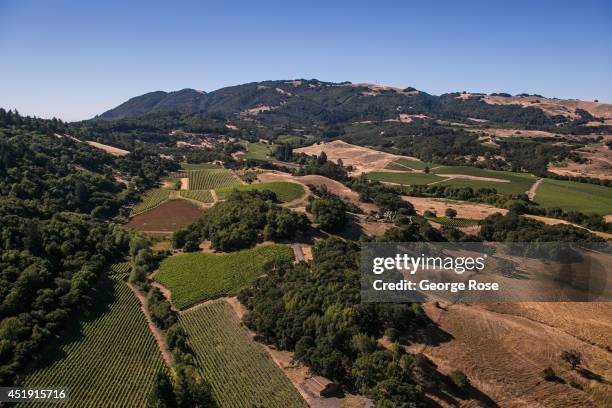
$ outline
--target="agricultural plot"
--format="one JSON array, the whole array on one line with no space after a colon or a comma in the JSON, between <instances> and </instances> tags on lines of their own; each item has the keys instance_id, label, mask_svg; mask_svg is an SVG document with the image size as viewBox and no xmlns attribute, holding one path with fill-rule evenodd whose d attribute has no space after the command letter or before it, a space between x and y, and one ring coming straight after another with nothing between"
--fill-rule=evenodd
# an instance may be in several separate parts
<instances>
[{"instance_id":1,"label":"agricultural plot","mask_svg":"<svg viewBox=\"0 0 612 408\"><path fill-rule=\"evenodd\" d=\"M197 164L185 163L181 163L181 167L183 170L192 171L202 170L213 169L222 169L222 167L218 165L210 163L201 163Z\"/></svg>"},{"instance_id":2,"label":"agricultural plot","mask_svg":"<svg viewBox=\"0 0 612 408\"><path fill-rule=\"evenodd\" d=\"M131 262L120 262L122 263L118 263L111 265L111 271L109 275L124 275L130 273L132 269L132 265Z\"/></svg>"},{"instance_id":3,"label":"agricultural plot","mask_svg":"<svg viewBox=\"0 0 612 408\"><path fill-rule=\"evenodd\" d=\"M458 218L438 217L426 217L427 220L437 223L441 225L445 225L457 228L463 228L473 226L478 224L478 220Z\"/></svg>"},{"instance_id":4,"label":"agricultural plot","mask_svg":"<svg viewBox=\"0 0 612 408\"><path fill-rule=\"evenodd\" d=\"M23 386L33 388L68 388L70 397L68 401L59 405L66 407L144 407L149 393L153 387L156 374L165 368L154 338L149 330L138 301L123 281L116 279L106 287L99 287L100 293L96 294L98 302L90 312L92 317L87 318L69 328L68 333L62 334L62 344L51 347L41 368L26 377ZM18 404L19 407L38 407L40 403Z\"/></svg>"},{"instance_id":5,"label":"agricultural plot","mask_svg":"<svg viewBox=\"0 0 612 408\"><path fill-rule=\"evenodd\" d=\"M143 213L152 209L158 206L168 199L170 194L170 190L164 189L153 189L148 191L144 194L141 202L134 206L130 214L130 217Z\"/></svg>"},{"instance_id":6,"label":"agricultural plot","mask_svg":"<svg viewBox=\"0 0 612 408\"><path fill-rule=\"evenodd\" d=\"M526 192L537 179L535 176L525 173L517 173L513 172L482 169L476 167L462 166L445 166L431 170L433 173L442 176L448 175L450 178L454 175L463 175L469 177L477 177L490 179L492 180L485 180L462 178L453 178L439 184L444 185L450 185L460 187L472 187L473 189L486 188L495 188L500 194L521 194ZM493 179L503 180L505 182L497 182Z\"/></svg>"},{"instance_id":7,"label":"agricultural plot","mask_svg":"<svg viewBox=\"0 0 612 408\"><path fill-rule=\"evenodd\" d=\"M291 145L296 146L300 145L305 139L303 137L296 135L282 135L277 138L277 142Z\"/></svg>"},{"instance_id":8,"label":"agricultural plot","mask_svg":"<svg viewBox=\"0 0 612 408\"><path fill-rule=\"evenodd\" d=\"M544 207L559 207L566 211L577 211L601 215L612 214L612 188L591 184L549 179L544 179L537 192L534 200Z\"/></svg>"},{"instance_id":9,"label":"agricultural plot","mask_svg":"<svg viewBox=\"0 0 612 408\"><path fill-rule=\"evenodd\" d=\"M243 144L248 151L242 156L244 160L252 159L254 160L269 161L269 156L275 151L275 146L259 143L251 143L247 141L244 141Z\"/></svg>"},{"instance_id":10,"label":"agricultural plot","mask_svg":"<svg viewBox=\"0 0 612 408\"><path fill-rule=\"evenodd\" d=\"M209 190L181 190L179 193L180 197L204 203L212 203L214 200L212 194Z\"/></svg>"},{"instance_id":11,"label":"agricultural plot","mask_svg":"<svg viewBox=\"0 0 612 408\"><path fill-rule=\"evenodd\" d=\"M241 180L231 171L226 169L209 169L205 170L189 171L189 190L207 190L221 187L241 184Z\"/></svg>"},{"instance_id":12,"label":"agricultural plot","mask_svg":"<svg viewBox=\"0 0 612 408\"><path fill-rule=\"evenodd\" d=\"M419 170L423 170L427 167L432 167L429 163L422 162L422 161L407 159L398 159L386 165L385 169L393 170L406 171Z\"/></svg>"},{"instance_id":13,"label":"agricultural plot","mask_svg":"<svg viewBox=\"0 0 612 408\"><path fill-rule=\"evenodd\" d=\"M151 210L131 218L130 222L125 225L126 228L135 229L150 235L168 235L180 228L191 224L201 216L202 212L201 208L188 200L180 199L174 199L165 202Z\"/></svg>"},{"instance_id":14,"label":"agricultural plot","mask_svg":"<svg viewBox=\"0 0 612 408\"><path fill-rule=\"evenodd\" d=\"M444 180L444 178L433 174L422 173L418 172L394 172L374 171L366 174L367 178L371 180L407 185L422 185Z\"/></svg>"},{"instance_id":15,"label":"agricultural plot","mask_svg":"<svg viewBox=\"0 0 612 408\"><path fill-rule=\"evenodd\" d=\"M256 191L268 190L273 191L281 202L289 202L302 197L305 193L304 189L300 184L287 182L270 182L268 183L260 183L220 188L215 190L218 199L223 200L234 190L245 191L258 190Z\"/></svg>"},{"instance_id":16,"label":"agricultural plot","mask_svg":"<svg viewBox=\"0 0 612 408\"><path fill-rule=\"evenodd\" d=\"M158 272L155 276L155 280L170 290L173 304L178 308L183 309L200 301L222 296L230 296L235 295L254 281L261 273L263 265L272 260L293 260L293 252L288 245L263 245L255 248L226 254L196 253L188 253L166 258L161 264Z\"/></svg>"},{"instance_id":17,"label":"agricultural plot","mask_svg":"<svg viewBox=\"0 0 612 408\"><path fill-rule=\"evenodd\" d=\"M280 368L275 364L261 345L249 339L247 331L242 327L231 306L223 300L218 300L211 303L180 314L180 322L188 335L188 343L196 355L196 362L201 374L211 385L214 397L221 408L228 407L268 407L272 408L297 407L304 407L308 406Z\"/></svg>"}]
</instances>

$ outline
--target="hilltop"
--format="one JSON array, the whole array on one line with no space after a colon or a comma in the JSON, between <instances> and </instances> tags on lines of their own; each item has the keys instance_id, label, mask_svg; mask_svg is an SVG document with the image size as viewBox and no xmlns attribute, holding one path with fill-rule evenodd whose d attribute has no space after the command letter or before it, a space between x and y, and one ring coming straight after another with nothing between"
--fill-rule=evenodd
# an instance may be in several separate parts
<instances>
[{"instance_id":1,"label":"hilltop","mask_svg":"<svg viewBox=\"0 0 612 408\"><path fill-rule=\"evenodd\" d=\"M387 121L410 122L415 118L430 118L471 123L511 124L543 128L566 126L577 123L598 126L610 125L612 120L612 105L598 102L548 98L538 95L521 94L513 96L505 93L488 94L460 92L449 93L438 96L429 94L410 87L403 89L378 84L355 84L348 82L335 83L316 80L297 79L255 82L222 88L208 93L192 89L185 89L173 92L156 91L132 98L122 104L99 115L94 119L113 120L138 117L149 114L174 111L207 116L251 118L264 116L263 120L279 123L344 123L370 121Z\"/></svg>"}]
</instances>

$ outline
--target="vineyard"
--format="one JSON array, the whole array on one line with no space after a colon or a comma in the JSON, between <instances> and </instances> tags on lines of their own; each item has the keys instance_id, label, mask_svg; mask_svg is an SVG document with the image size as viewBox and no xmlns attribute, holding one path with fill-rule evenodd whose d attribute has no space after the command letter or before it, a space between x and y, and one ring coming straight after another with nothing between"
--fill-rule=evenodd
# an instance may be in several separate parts
<instances>
[{"instance_id":1,"label":"vineyard","mask_svg":"<svg viewBox=\"0 0 612 408\"><path fill-rule=\"evenodd\" d=\"M212 194L209 190L181 190L179 193L180 197L205 203L212 203L214 200Z\"/></svg>"},{"instance_id":2,"label":"vineyard","mask_svg":"<svg viewBox=\"0 0 612 408\"><path fill-rule=\"evenodd\" d=\"M430 165L429 164L421 161L402 158L394 161L388 164L384 169L404 171L423 170Z\"/></svg>"},{"instance_id":3,"label":"vineyard","mask_svg":"<svg viewBox=\"0 0 612 408\"><path fill-rule=\"evenodd\" d=\"M181 167L183 170L192 171L211 169L220 169L223 168L219 166L211 163L200 163L196 164L186 163L181 163Z\"/></svg>"},{"instance_id":4,"label":"vineyard","mask_svg":"<svg viewBox=\"0 0 612 408\"><path fill-rule=\"evenodd\" d=\"M444 178L432 174L406 171L407 172L394 172L374 171L366 174L366 177L371 180L406 185L423 185L438 181L444 180Z\"/></svg>"},{"instance_id":5,"label":"vineyard","mask_svg":"<svg viewBox=\"0 0 612 408\"><path fill-rule=\"evenodd\" d=\"M105 287L100 286L96 295L98 302L79 323L75 322L62 337L63 343L50 348L42 368L27 376L24 382L23 387L53 388L66 387L69 391L69 400L59 405L63 407L144 407L157 373L165 368L154 339L148 328L137 299L123 281L116 279ZM37 407L38 403L17 405L21 407Z\"/></svg>"},{"instance_id":6,"label":"vineyard","mask_svg":"<svg viewBox=\"0 0 612 408\"><path fill-rule=\"evenodd\" d=\"M118 263L111 265L111 271L109 275L122 275L127 274L131 272L132 267L130 262L121 262L123 263Z\"/></svg>"},{"instance_id":7,"label":"vineyard","mask_svg":"<svg viewBox=\"0 0 612 408\"><path fill-rule=\"evenodd\" d=\"M235 190L243 191L258 190L258 191L265 190L269 190L274 192L279 200L283 202L289 202L301 197L304 195L304 188L299 184L287 182L270 182L268 183L261 183L246 185L223 187L215 190L219 200L225 199L228 194Z\"/></svg>"},{"instance_id":8,"label":"vineyard","mask_svg":"<svg viewBox=\"0 0 612 408\"><path fill-rule=\"evenodd\" d=\"M544 179L537 192L534 200L544 207L556 207L561 208L566 211L580 211L586 213L603 215L612 213L612 188L598 185L559 180Z\"/></svg>"},{"instance_id":9,"label":"vineyard","mask_svg":"<svg viewBox=\"0 0 612 408\"><path fill-rule=\"evenodd\" d=\"M158 206L168 199L171 191L164 189L153 189L148 191L144 194L141 202L134 206L130 214L130 217L143 213L154 208Z\"/></svg>"},{"instance_id":10,"label":"vineyard","mask_svg":"<svg viewBox=\"0 0 612 408\"><path fill-rule=\"evenodd\" d=\"M183 309L200 301L220 296L230 296L235 295L250 284L261 274L263 265L272 260L293 260L293 253L291 248L285 245L262 245L255 248L226 254L214 254L198 252L183 254L166 258L160 265L159 272L155 275L155 279L170 290L173 304L178 308Z\"/></svg>"},{"instance_id":11,"label":"vineyard","mask_svg":"<svg viewBox=\"0 0 612 408\"><path fill-rule=\"evenodd\" d=\"M249 339L248 333L240 324L231 306L223 300L218 300L186 312L181 313L180 322L188 334L188 345L195 351L198 368L211 385L214 396L221 408L228 407L304 407L308 406L280 368L275 364L261 345Z\"/></svg>"},{"instance_id":12,"label":"vineyard","mask_svg":"<svg viewBox=\"0 0 612 408\"><path fill-rule=\"evenodd\" d=\"M426 217L427 220L437 223L441 225L445 225L458 228L463 228L473 226L478 224L478 220L470 219L455 218L441 217Z\"/></svg>"},{"instance_id":13,"label":"vineyard","mask_svg":"<svg viewBox=\"0 0 612 408\"><path fill-rule=\"evenodd\" d=\"M206 170L189 171L189 190L205 190L234 185L240 185L241 181L232 171L225 169L210 169Z\"/></svg>"}]
</instances>

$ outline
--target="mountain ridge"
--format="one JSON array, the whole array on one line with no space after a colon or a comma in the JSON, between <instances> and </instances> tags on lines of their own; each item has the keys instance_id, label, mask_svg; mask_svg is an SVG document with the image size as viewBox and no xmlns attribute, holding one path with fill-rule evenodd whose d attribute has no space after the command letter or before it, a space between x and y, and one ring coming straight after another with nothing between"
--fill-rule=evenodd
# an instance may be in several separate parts
<instances>
[{"instance_id":1,"label":"mountain ridge","mask_svg":"<svg viewBox=\"0 0 612 408\"><path fill-rule=\"evenodd\" d=\"M212 115L252 117L264 112L272 112L281 116L293 116L298 111L309 112L311 116L320 116L326 120L362 120L369 116L379 116L381 120L393 119L402 114L433 114L440 109L465 110L467 105L478 106L479 110L487 110L486 105L527 108L535 108L548 118L558 122L595 119L612 120L612 104L570 99L548 98L535 94L477 93L459 92L448 93L437 96L409 87L404 89L380 84L342 82L336 83L317 80L294 79L253 82L225 87L209 92L187 88L172 92L156 91L137 96L93 118L95 120L117 120L142 116L152 113L175 111ZM517 110L516 114L524 113Z\"/></svg>"}]
</instances>

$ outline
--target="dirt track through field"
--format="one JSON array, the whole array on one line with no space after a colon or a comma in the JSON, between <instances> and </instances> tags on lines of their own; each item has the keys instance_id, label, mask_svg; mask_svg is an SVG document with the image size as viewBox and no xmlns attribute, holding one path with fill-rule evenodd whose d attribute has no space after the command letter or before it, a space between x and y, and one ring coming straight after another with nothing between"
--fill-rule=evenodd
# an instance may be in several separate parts
<instances>
[{"instance_id":1,"label":"dirt track through field","mask_svg":"<svg viewBox=\"0 0 612 408\"><path fill-rule=\"evenodd\" d=\"M539 179L535 181L527 192L527 194L530 200L533 200L535 197L537 193L537 191L539 187L543 181L543 178L539 178Z\"/></svg>"}]
</instances>

